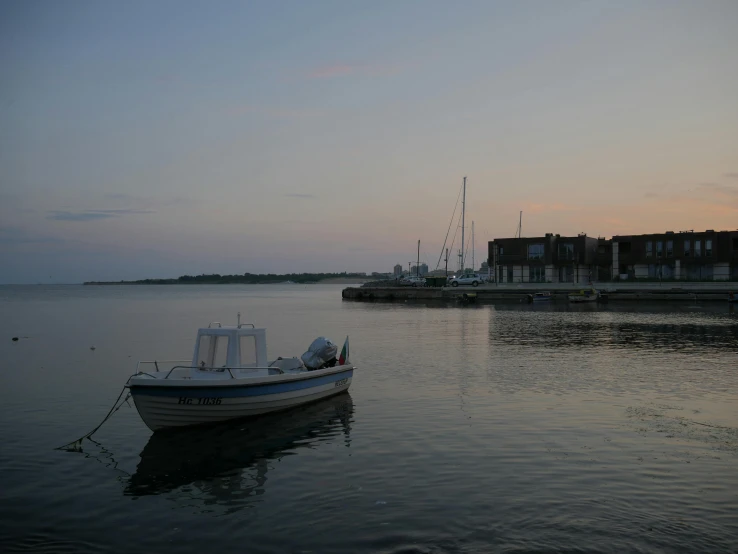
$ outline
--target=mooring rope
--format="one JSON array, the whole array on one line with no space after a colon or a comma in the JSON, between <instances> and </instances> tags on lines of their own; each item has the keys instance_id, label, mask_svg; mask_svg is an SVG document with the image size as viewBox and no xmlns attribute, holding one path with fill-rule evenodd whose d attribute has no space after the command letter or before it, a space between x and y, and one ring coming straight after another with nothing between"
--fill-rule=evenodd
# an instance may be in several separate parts
<instances>
[{"instance_id":1,"label":"mooring rope","mask_svg":"<svg viewBox=\"0 0 738 554\"><path fill-rule=\"evenodd\" d=\"M91 431L76 440L56 448L56 450L79 451L81 448L82 441L87 438L89 439L112 415L126 403L130 397L130 392L121 402L121 398L126 390L125 385L110 410L100 424Z\"/></svg>"}]
</instances>

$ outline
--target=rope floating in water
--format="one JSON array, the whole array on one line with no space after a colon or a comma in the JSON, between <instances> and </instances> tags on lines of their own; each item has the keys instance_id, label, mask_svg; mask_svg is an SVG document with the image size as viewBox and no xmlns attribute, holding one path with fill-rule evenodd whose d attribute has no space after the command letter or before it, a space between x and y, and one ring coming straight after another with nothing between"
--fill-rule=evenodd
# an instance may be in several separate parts
<instances>
[{"instance_id":1,"label":"rope floating in water","mask_svg":"<svg viewBox=\"0 0 738 554\"><path fill-rule=\"evenodd\" d=\"M56 448L56 450L63 450L75 452L81 452L82 441L87 438L88 439L116 412L125 404L126 404L131 395L128 393L125 398L121 401L121 398L126 390L126 386L124 386L115 402L103 420L91 431L76 440L62 446Z\"/></svg>"}]
</instances>

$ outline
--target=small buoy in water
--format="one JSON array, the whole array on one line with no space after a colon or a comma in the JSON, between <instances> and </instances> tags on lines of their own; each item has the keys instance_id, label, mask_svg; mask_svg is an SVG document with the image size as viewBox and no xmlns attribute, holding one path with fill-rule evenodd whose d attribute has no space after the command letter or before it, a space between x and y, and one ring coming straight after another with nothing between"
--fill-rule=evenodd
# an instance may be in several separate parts
<instances>
[{"instance_id":1,"label":"small buoy in water","mask_svg":"<svg viewBox=\"0 0 738 554\"><path fill-rule=\"evenodd\" d=\"M18 341L19 339L19 337L12 337L12 339L10 340L14 341Z\"/></svg>"},{"instance_id":2,"label":"small buoy in water","mask_svg":"<svg viewBox=\"0 0 738 554\"><path fill-rule=\"evenodd\" d=\"M92 346L91 345L90 350L94 351L96 349L94 348L96 347Z\"/></svg>"}]
</instances>

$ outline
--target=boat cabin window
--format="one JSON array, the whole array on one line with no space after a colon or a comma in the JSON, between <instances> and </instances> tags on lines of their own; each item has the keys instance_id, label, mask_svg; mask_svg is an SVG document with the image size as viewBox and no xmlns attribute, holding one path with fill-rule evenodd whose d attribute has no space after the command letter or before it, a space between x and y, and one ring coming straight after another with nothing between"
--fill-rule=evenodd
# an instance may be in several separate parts
<instances>
[{"instance_id":1,"label":"boat cabin window","mask_svg":"<svg viewBox=\"0 0 738 554\"><path fill-rule=\"evenodd\" d=\"M252 336L240 336L240 366L245 367L256 367L256 337Z\"/></svg>"},{"instance_id":2,"label":"boat cabin window","mask_svg":"<svg viewBox=\"0 0 738 554\"><path fill-rule=\"evenodd\" d=\"M215 350L214 360L213 367L225 367L227 364L228 340L228 336L219 336L214 338L216 343Z\"/></svg>"},{"instance_id":3,"label":"boat cabin window","mask_svg":"<svg viewBox=\"0 0 738 554\"><path fill-rule=\"evenodd\" d=\"M227 363L228 341L228 336L208 335L201 335L198 347L198 354L197 365L201 368L219 368L226 367Z\"/></svg>"}]
</instances>

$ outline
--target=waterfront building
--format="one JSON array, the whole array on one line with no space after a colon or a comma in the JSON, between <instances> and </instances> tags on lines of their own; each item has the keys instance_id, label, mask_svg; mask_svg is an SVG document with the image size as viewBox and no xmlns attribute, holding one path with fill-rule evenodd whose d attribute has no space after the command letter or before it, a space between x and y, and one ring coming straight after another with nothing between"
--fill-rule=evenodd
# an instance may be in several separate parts
<instances>
[{"instance_id":1,"label":"waterfront building","mask_svg":"<svg viewBox=\"0 0 738 554\"><path fill-rule=\"evenodd\" d=\"M548 233L542 237L502 238L488 242L488 262L491 268L492 280L501 283L572 283L585 284L594 281L649 279L656 280L738 280L738 231L720 231L708 230L701 232L687 231L640 235L615 236L610 239L589 237L583 233L575 237L565 237Z\"/></svg>"},{"instance_id":2,"label":"waterfront building","mask_svg":"<svg viewBox=\"0 0 738 554\"><path fill-rule=\"evenodd\" d=\"M583 234L573 237L563 237L548 232L544 237L530 237L495 239L489 243L489 263L494 269L492 277L501 283L577 283L586 284L597 278L597 257L599 240Z\"/></svg>"},{"instance_id":3,"label":"waterfront building","mask_svg":"<svg viewBox=\"0 0 738 554\"><path fill-rule=\"evenodd\" d=\"M393 274L396 277L402 275L403 271L402 265L398 264L397 263L394 267Z\"/></svg>"},{"instance_id":4,"label":"waterfront building","mask_svg":"<svg viewBox=\"0 0 738 554\"><path fill-rule=\"evenodd\" d=\"M691 231L669 232L657 234L618 236L612 237L612 265L613 277L620 280L633 279L667 279L695 281L706 280L723 280L738 279L738 231L718 231L710 230L699 232Z\"/></svg>"}]
</instances>

